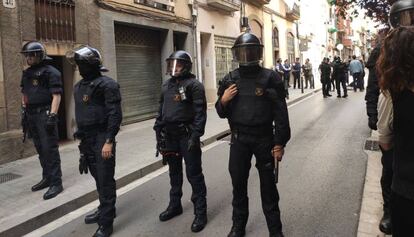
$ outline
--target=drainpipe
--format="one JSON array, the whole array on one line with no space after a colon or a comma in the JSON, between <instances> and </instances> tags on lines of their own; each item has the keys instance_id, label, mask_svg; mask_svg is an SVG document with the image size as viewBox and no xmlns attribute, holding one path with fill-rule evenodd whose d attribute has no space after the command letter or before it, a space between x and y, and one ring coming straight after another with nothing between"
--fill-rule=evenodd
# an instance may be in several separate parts
<instances>
[{"instance_id":1,"label":"drainpipe","mask_svg":"<svg viewBox=\"0 0 414 237\"><path fill-rule=\"evenodd\" d=\"M194 59L193 61L195 70L195 74L200 82L202 82L202 80L198 66L199 64L198 40L197 27L197 19L198 13L196 3L197 5L197 1L192 0L188 0L188 6L189 6L191 10L192 20L192 31L194 39L193 41Z\"/></svg>"}]
</instances>

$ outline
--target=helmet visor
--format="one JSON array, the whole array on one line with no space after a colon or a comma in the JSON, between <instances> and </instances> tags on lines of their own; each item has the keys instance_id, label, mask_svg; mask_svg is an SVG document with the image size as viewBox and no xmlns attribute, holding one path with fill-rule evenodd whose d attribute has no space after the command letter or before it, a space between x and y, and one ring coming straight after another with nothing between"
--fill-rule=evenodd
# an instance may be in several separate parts
<instances>
[{"instance_id":1,"label":"helmet visor","mask_svg":"<svg viewBox=\"0 0 414 237\"><path fill-rule=\"evenodd\" d=\"M175 59L167 59L167 74L173 76L180 76L182 73L185 67L185 62L181 60Z\"/></svg>"},{"instance_id":2,"label":"helmet visor","mask_svg":"<svg viewBox=\"0 0 414 237\"><path fill-rule=\"evenodd\" d=\"M232 50L233 56L233 60L237 62L241 65L249 65L258 64L263 58L263 48L262 46L252 45L245 45L247 46L234 47Z\"/></svg>"},{"instance_id":3,"label":"helmet visor","mask_svg":"<svg viewBox=\"0 0 414 237\"><path fill-rule=\"evenodd\" d=\"M76 65L76 63L81 61L85 61L91 64L95 62L96 62L97 58L98 58L90 48L89 50L89 47L83 45L67 52L66 55L67 60L73 65Z\"/></svg>"},{"instance_id":4,"label":"helmet visor","mask_svg":"<svg viewBox=\"0 0 414 237\"><path fill-rule=\"evenodd\" d=\"M411 9L403 11L397 13L390 16L389 21L390 24L392 28L396 28L402 26L410 26L414 25L414 9Z\"/></svg>"}]
</instances>

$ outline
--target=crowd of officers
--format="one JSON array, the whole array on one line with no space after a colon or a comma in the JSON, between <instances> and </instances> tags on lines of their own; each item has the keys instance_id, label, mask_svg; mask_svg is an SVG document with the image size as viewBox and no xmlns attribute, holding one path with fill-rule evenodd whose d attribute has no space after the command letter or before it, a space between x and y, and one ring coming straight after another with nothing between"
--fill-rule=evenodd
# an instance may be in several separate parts
<instances>
[{"instance_id":1,"label":"crowd of officers","mask_svg":"<svg viewBox=\"0 0 414 237\"><path fill-rule=\"evenodd\" d=\"M263 46L258 38L250 33L243 33L237 39L232 49L235 60L239 63L239 67L225 76L218 89L218 99L215 106L219 116L228 120L231 130L231 142L229 168L233 189L233 224L228 237L244 237L249 213L248 206L247 185L252 156L255 156L260 179L260 186L263 210L271 237L283 237L279 205L279 194L276 186L277 180L277 167L284 154L284 148L290 138L290 129L284 82L277 72L262 67ZM176 51L167 58L167 72L171 77L162 85L158 116L153 127L157 144L157 152L163 156L163 163L169 165L170 189L170 200L165 210L159 216L160 221L167 221L181 214L183 210L181 203L183 179L183 159L187 178L192 188L191 200L194 205L194 220L191 225L191 231L196 232L203 230L207 223L207 190L202 169L200 137L204 134L207 118L207 104L204 87L191 71L193 66L191 55L184 51ZM114 178L115 166L116 137L122 121L121 99L120 88L116 81L101 73L108 71L102 64L102 59L99 51L93 47L82 45L66 53L67 60L77 67L82 79L74 85L75 116L77 127L74 137L79 140L79 174L89 173L94 177L99 198L99 206L95 212L84 217L85 224L97 223L99 227L93 236L102 237L110 236L113 231L113 223L116 216L116 183ZM22 125L25 135L33 139L43 171L41 181L32 187L32 192L49 188L42 198L51 199L63 191L62 176L58 146L58 113L60 101L63 92L60 72L51 65L44 46L35 40L25 44L21 52L24 56L28 66L21 79L22 97Z\"/></svg>"},{"instance_id":2,"label":"crowd of officers","mask_svg":"<svg viewBox=\"0 0 414 237\"><path fill-rule=\"evenodd\" d=\"M319 66L319 71L321 75L322 92L324 98L330 97L332 96L329 92L336 90L338 98L344 98L348 97L347 86L352 86L354 91L360 90L361 92L364 91L364 79L365 75L364 64L363 60L358 60L355 55L349 58L347 62L342 61L342 60L339 56L335 56L331 63L329 57L325 57L322 62ZM353 80L350 84L349 80L349 76L353 76Z\"/></svg>"}]
</instances>

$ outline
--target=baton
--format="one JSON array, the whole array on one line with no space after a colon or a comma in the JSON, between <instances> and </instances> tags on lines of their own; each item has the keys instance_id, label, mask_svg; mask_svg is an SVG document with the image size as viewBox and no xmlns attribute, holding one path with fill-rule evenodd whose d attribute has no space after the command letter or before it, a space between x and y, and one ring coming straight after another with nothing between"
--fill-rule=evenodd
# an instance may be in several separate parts
<instances>
[{"instance_id":1,"label":"baton","mask_svg":"<svg viewBox=\"0 0 414 237\"><path fill-rule=\"evenodd\" d=\"M279 179L279 161L277 161L276 164L274 171L275 177L275 184L277 184Z\"/></svg>"}]
</instances>

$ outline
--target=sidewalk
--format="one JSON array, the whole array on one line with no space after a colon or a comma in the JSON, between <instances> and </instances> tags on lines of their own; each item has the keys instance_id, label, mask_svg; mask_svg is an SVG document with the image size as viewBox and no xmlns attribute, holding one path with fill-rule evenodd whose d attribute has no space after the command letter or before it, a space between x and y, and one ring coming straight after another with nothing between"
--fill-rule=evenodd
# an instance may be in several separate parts
<instances>
[{"instance_id":1,"label":"sidewalk","mask_svg":"<svg viewBox=\"0 0 414 237\"><path fill-rule=\"evenodd\" d=\"M377 142L378 140L378 133L375 131L373 131L370 138L367 139L367 143L373 142L372 146L368 147L365 147L365 151L368 155L367 168L364 189L361 207L359 224L357 237L380 237L389 236L382 233L379 229L379 223L382 217L383 211L383 207L382 192L380 182L382 171L381 157L381 153L379 150Z\"/></svg>"},{"instance_id":2,"label":"sidewalk","mask_svg":"<svg viewBox=\"0 0 414 237\"><path fill-rule=\"evenodd\" d=\"M80 175L78 169L79 152L76 141L60 146L61 163L63 179L64 192L51 200L44 201L42 197L46 189L38 192L31 192L30 187L41 179L41 169L37 156L31 157L6 164L0 166L0 175L10 173L22 176L10 181L0 183L0 225L0 236L21 236L46 224L72 211L97 199L96 188L93 179L90 175ZM118 189L162 167L161 158L155 158L155 137L152 128L155 119L145 121L122 127L117 139L117 155L115 177ZM227 120L218 118L213 105L209 105L207 122L205 135L201 138L205 146L229 133ZM300 94L300 90L290 90L290 96L289 105L312 95L321 89L305 90L304 94Z\"/></svg>"}]
</instances>

